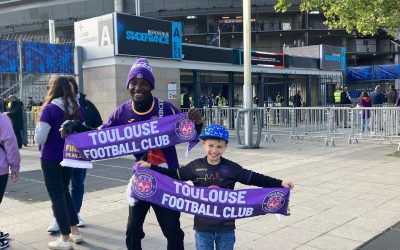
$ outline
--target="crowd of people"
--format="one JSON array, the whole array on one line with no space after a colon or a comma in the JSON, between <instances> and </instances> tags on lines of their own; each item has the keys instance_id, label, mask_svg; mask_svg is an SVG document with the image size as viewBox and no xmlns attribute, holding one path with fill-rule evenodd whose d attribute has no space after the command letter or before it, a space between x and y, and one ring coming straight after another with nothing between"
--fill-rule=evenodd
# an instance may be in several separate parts
<instances>
[{"instance_id":1,"label":"crowd of people","mask_svg":"<svg viewBox=\"0 0 400 250\"><path fill-rule=\"evenodd\" d=\"M211 93L208 95L201 95L200 102L200 106L203 107L221 107L226 106L228 105L228 101L222 94L222 92L219 92L215 97L213 93ZM240 100L238 99L238 95L235 100L236 103L239 103Z\"/></svg>"},{"instance_id":2,"label":"crowd of people","mask_svg":"<svg viewBox=\"0 0 400 250\"><path fill-rule=\"evenodd\" d=\"M353 100L347 86L337 85L334 94L334 101L335 105L344 105L357 104L362 97L365 97L363 93L364 91L371 99L371 103L373 106L377 106L381 105L386 104L390 106L400 106L400 97L398 92L393 84L390 84L388 90L384 92L382 85L379 84L374 86L373 90L371 91L364 90L360 92L358 92L359 96L357 95Z\"/></svg>"}]
</instances>

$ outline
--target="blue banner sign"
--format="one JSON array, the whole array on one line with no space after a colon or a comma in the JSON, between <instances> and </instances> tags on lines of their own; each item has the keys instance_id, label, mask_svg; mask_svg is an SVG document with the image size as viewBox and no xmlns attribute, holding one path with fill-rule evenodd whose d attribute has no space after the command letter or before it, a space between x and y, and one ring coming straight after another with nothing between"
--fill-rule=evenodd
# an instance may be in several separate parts
<instances>
[{"instance_id":1,"label":"blue banner sign","mask_svg":"<svg viewBox=\"0 0 400 250\"><path fill-rule=\"evenodd\" d=\"M37 43L27 42L23 44L23 51L24 61L23 59L24 66L23 68L25 72L34 73L67 73L71 74L74 73L74 50L73 46L69 45L47 44L41 43Z\"/></svg>"},{"instance_id":2,"label":"blue banner sign","mask_svg":"<svg viewBox=\"0 0 400 250\"><path fill-rule=\"evenodd\" d=\"M18 46L18 42L16 41L0 41L0 72L17 72L19 69L19 65Z\"/></svg>"},{"instance_id":3,"label":"blue banner sign","mask_svg":"<svg viewBox=\"0 0 400 250\"><path fill-rule=\"evenodd\" d=\"M320 45L320 69L327 70L340 70L344 71L346 68L346 49L342 47L333 46L327 45Z\"/></svg>"},{"instance_id":4,"label":"blue banner sign","mask_svg":"<svg viewBox=\"0 0 400 250\"><path fill-rule=\"evenodd\" d=\"M161 58L168 58L176 60L182 60L182 23L141 17L119 13L115 13L116 30L115 35L115 55L124 55L141 56Z\"/></svg>"}]
</instances>

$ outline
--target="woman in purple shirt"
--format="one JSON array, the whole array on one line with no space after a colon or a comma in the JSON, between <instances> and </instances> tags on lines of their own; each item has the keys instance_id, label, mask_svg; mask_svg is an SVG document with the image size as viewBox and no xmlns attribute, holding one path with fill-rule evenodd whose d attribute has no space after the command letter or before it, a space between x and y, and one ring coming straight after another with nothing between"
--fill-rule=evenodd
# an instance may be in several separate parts
<instances>
[{"instance_id":1,"label":"woman in purple shirt","mask_svg":"<svg viewBox=\"0 0 400 250\"><path fill-rule=\"evenodd\" d=\"M73 172L73 168L67 167L62 167L60 163L63 157L63 151L64 141L59 132L61 124L66 120L81 120L82 114L77 103L71 84L66 77L57 76L50 79L48 87L48 91L35 132L35 140L37 144L41 145L41 166L47 191L51 200L53 213L59 226L62 235L59 239L48 244L50 249L72 249L72 241L78 243L82 241L82 237L77 227L78 221L77 214L69 190L69 185Z\"/></svg>"}]
</instances>

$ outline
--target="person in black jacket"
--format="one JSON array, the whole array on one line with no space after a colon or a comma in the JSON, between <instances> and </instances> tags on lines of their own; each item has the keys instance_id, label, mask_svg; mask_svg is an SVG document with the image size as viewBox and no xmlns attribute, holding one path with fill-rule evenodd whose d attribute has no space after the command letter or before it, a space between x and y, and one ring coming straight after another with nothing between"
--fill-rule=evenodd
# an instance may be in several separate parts
<instances>
[{"instance_id":1,"label":"person in black jacket","mask_svg":"<svg viewBox=\"0 0 400 250\"><path fill-rule=\"evenodd\" d=\"M205 157L194 160L187 165L174 170L163 168L141 160L137 163L139 166L146 167L173 178L182 181L186 181L191 180L195 186L214 188L224 188L233 190L236 182L248 185L253 185L261 187L283 187L293 189L294 185L292 181L284 181L260 174L244 168L238 164L222 157L222 155L227 147L229 139L229 134L225 127L216 124L212 124L205 128L204 132L199 136L203 141L203 145L206 153ZM196 244L196 249L208 249L215 244L221 249L234 249L235 237L235 220L221 220L195 216L194 219L194 225ZM209 177L214 175L214 179Z\"/></svg>"},{"instance_id":2,"label":"person in black jacket","mask_svg":"<svg viewBox=\"0 0 400 250\"><path fill-rule=\"evenodd\" d=\"M341 93L340 100L340 104L346 104L344 105L350 104L352 103L350 95L348 91L348 88L346 87L344 87L342 92Z\"/></svg>"},{"instance_id":3,"label":"person in black jacket","mask_svg":"<svg viewBox=\"0 0 400 250\"><path fill-rule=\"evenodd\" d=\"M0 113L2 113L6 111L6 102L5 97L4 99L1 95L0 97Z\"/></svg>"},{"instance_id":4,"label":"person in black jacket","mask_svg":"<svg viewBox=\"0 0 400 250\"><path fill-rule=\"evenodd\" d=\"M99 112L95 105L90 101L86 99L86 95L80 92L79 91L77 83L74 78L75 77L69 76L71 77L67 77L73 86L74 91L77 95L77 99L80 106L84 111L84 119L85 125L92 128L96 128L103 124L103 122ZM71 195L75 205L79 221L78 227L82 227L85 225L80 215L80 210L82 205L84 190L84 182L86 175L86 169L75 168L74 171L73 176L71 180L72 186L71 191Z\"/></svg>"},{"instance_id":5,"label":"person in black jacket","mask_svg":"<svg viewBox=\"0 0 400 250\"><path fill-rule=\"evenodd\" d=\"M23 103L14 95L10 95L7 99L6 108L6 112L3 114L7 114L10 119L11 120L13 125L13 129L17 139L18 147L21 148L23 143L22 140L23 120Z\"/></svg>"}]
</instances>

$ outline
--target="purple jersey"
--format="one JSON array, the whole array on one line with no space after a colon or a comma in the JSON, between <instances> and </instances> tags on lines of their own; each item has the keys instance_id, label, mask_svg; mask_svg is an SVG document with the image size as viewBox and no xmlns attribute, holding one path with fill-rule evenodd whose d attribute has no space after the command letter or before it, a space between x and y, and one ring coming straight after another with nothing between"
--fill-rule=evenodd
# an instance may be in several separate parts
<instances>
[{"instance_id":1,"label":"purple jersey","mask_svg":"<svg viewBox=\"0 0 400 250\"><path fill-rule=\"evenodd\" d=\"M61 136L59 130L61 125L64 121L64 111L59 107L53 103L49 103L42 109L39 121L44 122L50 125L50 130L48 134L46 142L41 146L41 159L46 160L61 162L63 159L63 152L64 144L65 140ZM80 121L83 122L83 112L80 108Z\"/></svg>"},{"instance_id":2,"label":"purple jersey","mask_svg":"<svg viewBox=\"0 0 400 250\"><path fill-rule=\"evenodd\" d=\"M139 112L134 108L133 101L129 100L121 105L109 116L107 120L102 126L102 128L114 127L115 126L125 125L131 123L139 122L148 120L158 118L160 113L159 110L159 102L157 98L153 96L153 102L151 107L149 111L143 112ZM179 167L176 150L175 146L171 146L164 148L160 149L165 159L169 169L175 169ZM177 108L170 103L163 100L163 116L173 115L181 112ZM143 153L139 154L134 154L137 161L145 154Z\"/></svg>"}]
</instances>

